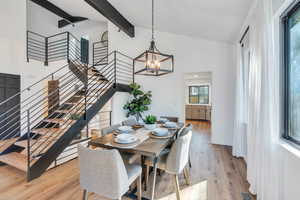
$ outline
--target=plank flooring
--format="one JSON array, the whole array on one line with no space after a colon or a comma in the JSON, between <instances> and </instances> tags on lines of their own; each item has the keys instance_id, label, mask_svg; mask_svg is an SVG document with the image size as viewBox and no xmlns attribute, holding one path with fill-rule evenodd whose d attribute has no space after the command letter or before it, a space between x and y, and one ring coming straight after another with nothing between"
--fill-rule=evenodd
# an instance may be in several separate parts
<instances>
[{"instance_id":1,"label":"plank flooring","mask_svg":"<svg viewBox=\"0 0 300 200\"><path fill-rule=\"evenodd\" d=\"M180 175L180 184L182 200L242 200L242 192L247 193L249 185L246 181L246 167L243 160L231 157L231 148L224 146L210 144L210 124L207 122L199 122L187 121L194 125L191 152L192 166L190 173L192 185L190 186L185 185L183 175ZM25 177L25 173L12 167L6 166L0 166L0 200L77 200L82 199L82 191L79 185L79 177L78 160L76 159L63 165L48 171L41 177L31 182L27 183ZM157 178L156 200L175 200L176 198L173 182L173 177L165 173ZM89 194L89 200L107 200L94 194ZM143 190L143 196L149 197L151 192ZM123 200L130 200L124 197ZM152 180L150 175L150 185Z\"/></svg>"}]
</instances>

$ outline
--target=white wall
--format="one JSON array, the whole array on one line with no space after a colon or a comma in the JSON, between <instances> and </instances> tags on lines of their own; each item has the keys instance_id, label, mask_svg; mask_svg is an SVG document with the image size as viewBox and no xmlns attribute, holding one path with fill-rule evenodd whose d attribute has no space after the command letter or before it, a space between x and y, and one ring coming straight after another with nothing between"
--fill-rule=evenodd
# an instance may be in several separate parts
<instances>
[{"instance_id":1,"label":"white wall","mask_svg":"<svg viewBox=\"0 0 300 200\"><path fill-rule=\"evenodd\" d=\"M21 74L21 70L25 67L24 65L26 57L26 51L25 47L26 43L26 1L11 0L9 1L2 1L0 8L0 23L2 26L0 32L0 60L1 58L0 67L0 72L2 73L17 74Z\"/></svg>"},{"instance_id":2,"label":"white wall","mask_svg":"<svg viewBox=\"0 0 300 200\"><path fill-rule=\"evenodd\" d=\"M153 102L151 106L151 113L159 116L163 115L176 116L180 117L180 121L184 119L184 106L185 102L184 97L184 74L194 72L212 72L214 90L212 96L212 102L214 102L214 107L212 111L212 143L230 145L232 144L234 98L235 62L235 53L234 46L230 44L202 39L198 39L164 32L156 32L155 36L158 48L163 52L173 54L175 58L175 72L166 76L158 77L154 77L136 76L136 82L142 85L145 90L151 90L153 94ZM138 27L135 27L136 34L135 38L130 38L122 32L118 32L118 28L109 22L108 28L109 36L109 46L110 50L118 50L130 56L134 57L138 55L148 48L151 36L151 30ZM113 100L113 121L116 123L121 121L125 116L122 108L128 97L128 94L117 94Z\"/></svg>"}]
</instances>

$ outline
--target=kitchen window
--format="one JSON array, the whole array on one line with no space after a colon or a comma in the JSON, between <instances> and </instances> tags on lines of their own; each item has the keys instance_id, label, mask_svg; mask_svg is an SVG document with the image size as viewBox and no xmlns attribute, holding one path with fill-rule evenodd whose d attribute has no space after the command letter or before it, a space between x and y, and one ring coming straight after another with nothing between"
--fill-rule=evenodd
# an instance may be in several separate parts
<instances>
[{"instance_id":1,"label":"kitchen window","mask_svg":"<svg viewBox=\"0 0 300 200\"><path fill-rule=\"evenodd\" d=\"M209 86L207 85L202 85L198 86L189 86L189 104L209 104Z\"/></svg>"}]
</instances>

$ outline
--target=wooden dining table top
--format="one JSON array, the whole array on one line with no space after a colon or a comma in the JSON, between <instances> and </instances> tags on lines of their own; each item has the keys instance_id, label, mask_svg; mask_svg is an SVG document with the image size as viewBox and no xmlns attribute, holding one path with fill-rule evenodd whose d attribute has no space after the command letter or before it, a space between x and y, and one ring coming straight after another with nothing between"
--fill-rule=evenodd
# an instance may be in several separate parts
<instances>
[{"instance_id":1,"label":"wooden dining table top","mask_svg":"<svg viewBox=\"0 0 300 200\"><path fill-rule=\"evenodd\" d=\"M115 140L116 134L115 132L110 133L106 135L95 139L91 139L88 144L95 147L100 147L110 149L117 149L120 151L126 152L130 152L142 155L143 156L158 157L163 150L170 144L171 144L174 139L175 136L178 132L184 125L184 123L177 123L177 128L175 129L169 129L172 135L172 137L168 138L154 138L150 137L151 131L144 128L140 128L135 130L131 133L130 134L136 135L138 139L138 142L133 144L119 144L113 141Z\"/></svg>"}]
</instances>

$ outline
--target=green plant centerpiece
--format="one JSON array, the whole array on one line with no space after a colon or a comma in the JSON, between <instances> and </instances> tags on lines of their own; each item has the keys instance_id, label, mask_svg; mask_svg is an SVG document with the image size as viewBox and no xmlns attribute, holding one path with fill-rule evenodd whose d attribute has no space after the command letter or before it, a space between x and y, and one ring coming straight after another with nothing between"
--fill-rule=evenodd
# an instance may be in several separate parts
<instances>
[{"instance_id":1,"label":"green plant centerpiece","mask_svg":"<svg viewBox=\"0 0 300 200\"><path fill-rule=\"evenodd\" d=\"M136 83L133 83L129 85L132 90L131 90L130 94L132 95L132 99L125 104L123 108L123 109L127 110L127 117L131 116L135 116L137 121L139 121L142 117L142 113L149 110L149 105L150 105L152 100L151 99L152 96L151 91L145 92L142 90L140 85Z\"/></svg>"},{"instance_id":2,"label":"green plant centerpiece","mask_svg":"<svg viewBox=\"0 0 300 200\"><path fill-rule=\"evenodd\" d=\"M145 119L144 120L145 124L145 128L149 130L152 130L156 128L156 124L157 120L156 116L152 115L147 115Z\"/></svg>"}]
</instances>

